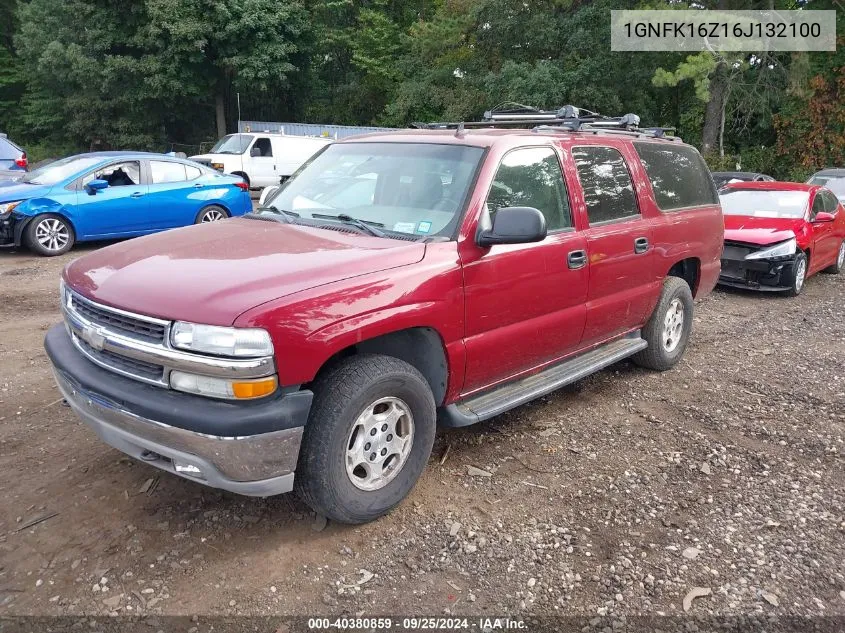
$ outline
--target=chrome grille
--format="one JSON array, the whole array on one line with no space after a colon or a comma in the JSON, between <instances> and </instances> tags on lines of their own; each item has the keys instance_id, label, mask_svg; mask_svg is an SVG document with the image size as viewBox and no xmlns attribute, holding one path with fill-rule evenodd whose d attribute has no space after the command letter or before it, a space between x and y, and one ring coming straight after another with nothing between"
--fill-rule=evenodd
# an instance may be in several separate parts
<instances>
[{"instance_id":1,"label":"chrome grille","mask_svg":"<svg viewBox=\"0 0 845 633\"><path fill-rule=\"evenodd\" d=\"M136 338L156 343L163 343L166 336L166 324L144 319L121 312L110 310L89 301L74 293L70 293L70 302L73 310L92 323L101 326L124 333Z\"/></svg>"},{"instance_id":2,"label":"chrome grille","mask_svg":"<svg viewBox=\"0 0 845 633\"><path fill-rule=\"evenodd\" d=\"M74 341L80 349L94 361L121 374L136 378L145 378L151 381L159 382L163 381L164 366L133 359L114 353L108 350L97 350L75 335Z\"/></svg>"}]
</instances>

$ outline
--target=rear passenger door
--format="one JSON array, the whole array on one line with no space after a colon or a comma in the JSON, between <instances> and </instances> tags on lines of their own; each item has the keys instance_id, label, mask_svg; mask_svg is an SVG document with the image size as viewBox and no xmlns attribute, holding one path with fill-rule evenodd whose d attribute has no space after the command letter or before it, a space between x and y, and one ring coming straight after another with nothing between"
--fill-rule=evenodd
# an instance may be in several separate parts
<instances>
[{"instance_id":1,"label":"rear passenger door","mask_svg":"<svg viewBox=\"0 0 845 633\"><path fill-rule=\"evenodd\" d=\"M194 200L190 197L194 190L193 186L187 180L186 166L180 162L161 160L149 160L150 175L149 196L150 206L149 229L160 230L192 224L199 209L199 202Z\"/></svg>"},{"instance_id":2,"label":"rear passenger door","mask_svg":"<svg viewBox=\"0 0 845 633\"><path fill-rule=\"evenodd\" d=\"M548 236L541 242L513 245L497 245L487 248L470 245L461 253L465 287L466 337L466 371L463 394L468 395L577 350L585 322L588 273L586 262L586 242L582 234L575 230L557 153L551 146L517 148L502 157L488 194L485 213L492 217L502 207L527 206L539 209L546 218Z\"/></svg>"},{"instance_id":3,"label":"rear passenger door","mask_svg":"<svg viewBox=\"0 0 845 633\"><path fill-rule=\"evenodd\" d=\"M600 145L573 146L571 152L582 194L578 201L588 225L586 234L589 269L589 285L586 312L586 323L582 341L584 345L593 344L641 325L653 302L653 254L650 221L644 218L640 210L630 171L624 155L616 147Z\"/></svg>"}]
</instances>

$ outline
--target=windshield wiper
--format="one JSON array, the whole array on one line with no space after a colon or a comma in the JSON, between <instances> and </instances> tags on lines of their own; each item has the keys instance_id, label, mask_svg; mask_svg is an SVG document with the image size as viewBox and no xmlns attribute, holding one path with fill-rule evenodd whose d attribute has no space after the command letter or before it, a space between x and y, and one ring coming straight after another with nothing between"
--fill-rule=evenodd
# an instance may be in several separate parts
<instances>
[{"instance_id":1,"label":"windshield wiper","mask_svg":"<svg viewBox=\"0 0 845 633\"><path fill-rule=\"evenodd\" d=\"M339 214L336 216L320 214L312 214L312 218L317 218L335 220L345 224L351 225L356 227L370 235L377 237L386 237L386 234L373 226L371 225L376 223L370 223L351 216L347 214Z\"/></svg>"}]
</instances>

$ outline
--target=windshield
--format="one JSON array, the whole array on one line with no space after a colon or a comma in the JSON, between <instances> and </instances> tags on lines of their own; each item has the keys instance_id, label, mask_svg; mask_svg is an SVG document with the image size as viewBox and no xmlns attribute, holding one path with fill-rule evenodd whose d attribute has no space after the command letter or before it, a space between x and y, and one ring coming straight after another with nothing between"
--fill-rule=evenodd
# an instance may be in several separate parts
<instances>
[{"instance_id":1,"label":"windshield","mask_svg":"<svg viewBox=\"0 0 845 633\"><path fill-rule=\"evenodd\" d=\"M222 138L211 148L210 153L227 154L240 154L244 153L254 137L248 134L232 134Z\"/></svg>"},{"instance_id":2,"label":"windshield","mask_svg":"<svg viewBox=\"0 0 845 633\"><path fill-rule=\"evenodd\" d=\"M809 192L800 191L755 190L745 189L727 189L721 191L719 196L724 215L740 215L758 217L783 218L791 218L798 219L804 216L808 204Z\"/></svg>"},{"instance_id":3,"label":"windshield","mask_svg":"<svg viewBox=\"0 0 845 633\"><path fill-rule=\"evenodd\" d=\"M302 219L333 220L341 216L349 216L386 232L400 233L425 237L430 236L451 237L457 225L468 189L483 152L481 148L467 146L420 143L343 143L328 146L326 150L316 156L266 203L268 207L290 213Z\"/></svg>"},{"instance_id":4,"label":"windshield","mask_svg":"<svg viewBox=\"0 0 845 633\"><path fill-rule=\"evenodd\" d=\"M40 185L52 185L74 176L88 168L104 160L102 156L88 156L84 157L71 157L59 160L48 164L40 168L27 173L19 182Z\"/></svg>"},{"instance_id":5,"label":"windshield","mask_svg":"<svg viewBox=\"0 0 845 633\"><path fill-rule=\"evenodd\" d=\"M827 175L814 175L808 182L809 184L820 185L824 186L831 190L835 195L841 199L845 199L845 176Z\"/></svg>"}]
</instances>

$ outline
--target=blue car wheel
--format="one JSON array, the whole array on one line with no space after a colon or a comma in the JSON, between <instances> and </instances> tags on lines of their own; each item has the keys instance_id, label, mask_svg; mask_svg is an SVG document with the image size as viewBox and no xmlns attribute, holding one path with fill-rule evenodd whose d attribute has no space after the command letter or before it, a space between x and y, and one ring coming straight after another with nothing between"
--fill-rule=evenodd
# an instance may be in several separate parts
<instances>
[{"instance_id":1,"label":"blue car wheel","mask_svg":"<svg viewBox=\"0 0 845 633\"><path fill-rule=\"evenodd\" d=\"M217 205L211 205L206 207L200 211L196 218L195 224L213 222L225 219L229 217L228 212L223 208Z\"/></svg>"},{"instance_id":2,"label":"blue car wheel","mask_svg":"<svg viewBox=\"0 0 845 633\"><path fill-rule=\"evenodd\" d=\"M33 218L26 227L26 244L33 252L45 256L56 256L65 253L74 245L75 235L73 228L65 218L55 214L42 214Z\"/></svg>"}]
</instances>

